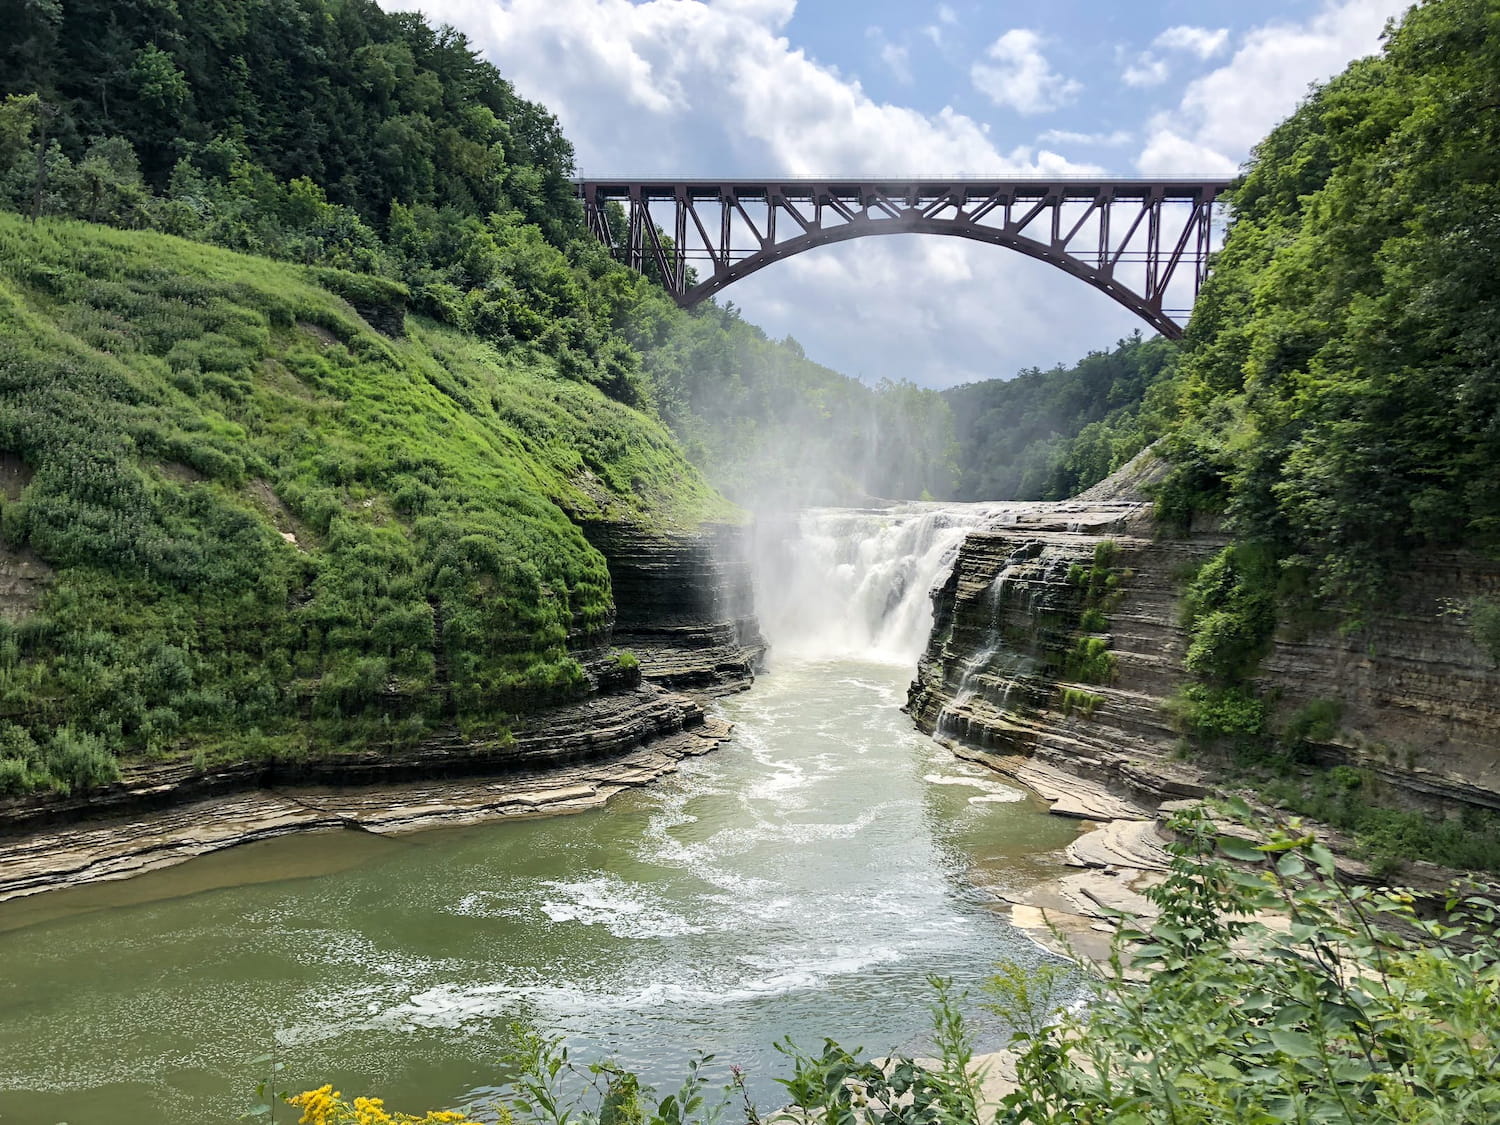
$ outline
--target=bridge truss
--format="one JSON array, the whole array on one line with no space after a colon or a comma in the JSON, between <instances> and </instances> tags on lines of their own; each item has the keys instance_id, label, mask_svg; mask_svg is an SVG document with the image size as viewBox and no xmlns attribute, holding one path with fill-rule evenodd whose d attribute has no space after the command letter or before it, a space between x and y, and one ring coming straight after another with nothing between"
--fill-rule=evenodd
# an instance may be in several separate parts
<instances>
[{"instance_id":1,"label":"bridge truss","mask_svg":"<svg viewBox=\"0 0 1500 1125\"><path fill-rule=\"evenodd\" d=\"M812 248L870 235L912 233L963 237L1015 250L1049 263L1090 284L1141 316L1166 337L1178 338L1205 276L1216 240L1214 203L1230 184L1228 180L868 180L786 179L755 181L663 180L578 180L590 231L628 265L656 277L684 307L693 305L757 270Z\"/></svg>"}]
</instances>

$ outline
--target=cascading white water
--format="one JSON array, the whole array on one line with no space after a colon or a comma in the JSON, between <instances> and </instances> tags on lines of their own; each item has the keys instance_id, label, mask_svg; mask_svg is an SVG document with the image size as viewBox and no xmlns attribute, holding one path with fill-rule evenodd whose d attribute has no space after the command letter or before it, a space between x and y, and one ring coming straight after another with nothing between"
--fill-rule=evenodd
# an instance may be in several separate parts
<instances>
[{"instance_id":1,"label":"cascading white water","mask_svg":"<svg viewBox=\"0 0 1500 1125\"><path fill-rule=\"evenodd\" d=\"M951 734L951 715L971 704L978 690L978 677L989 671L1004 647L1001 629L1001 619L1010 582L1014 573L1019 570L1019 563L1008 562L990 584L985 595L989 619L983 647L965 661L953 699L939 712L935 733L940 736ZM1004 710L1014 685L1008 678L999 704Z\"/></svg>"},{"instance_id":2,"label":"cascading white water","mask_svg":"<svg viewBox=\"0 0 1500 1125\"><path fill-rule=\"evenodd\" d=\"M928 639L932 621L930 590L946 577L966 533L995 519L996 505L914 503L886 509L815 509L778 519L762 519L757 532L755 558L757 613L776 660L778 655L809 659L858 657L914 666Z\"/></svg>"}]
</instances>

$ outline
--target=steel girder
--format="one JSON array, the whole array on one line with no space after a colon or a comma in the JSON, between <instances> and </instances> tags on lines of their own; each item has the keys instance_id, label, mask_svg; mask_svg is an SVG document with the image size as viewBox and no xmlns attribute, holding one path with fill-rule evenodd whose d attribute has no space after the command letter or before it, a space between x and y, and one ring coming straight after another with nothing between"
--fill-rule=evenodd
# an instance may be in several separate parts
<instances>
[{"instance_id":1,"label":"steel girder","mask_svg":"<svg viewBox=\"0 0 1500 1125\"><path fill-rule=\"evenodd\" d=\"M654 275L683 306L690 306L766 266L812 248L871 235L913 233L961 237L1006 247L1049 263L1098 288L1170 338L1177 338L1205 277L1215 242L1214 202L1229 187L1229 180L866 180L788 179L759 181L655 180L578 180L589 230L628 266Z\"/></svg>"}]
</instances>

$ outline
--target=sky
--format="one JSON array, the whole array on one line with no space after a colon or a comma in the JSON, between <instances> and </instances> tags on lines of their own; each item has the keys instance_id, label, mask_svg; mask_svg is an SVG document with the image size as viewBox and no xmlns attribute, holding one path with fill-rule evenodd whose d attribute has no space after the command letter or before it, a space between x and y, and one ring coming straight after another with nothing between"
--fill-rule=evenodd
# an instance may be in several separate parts
<instances>
[{"instance_id":1,"label":"sky","mask_svg":"<svg viewBox=\"0 0 1500 1125\"><path fill-rule=\"evenodd\" d=\"M1178 176L1234 174L1259 138L1294 109L1311 84L1328 79L1355 58L1376 52L1387 20L1405 10L1405 0L1147 0L1127 5L1114 0L950 0L944 3L848 0L380 0L387 9L414 9L460 30L524 95L552 109L575 147L580 175L602 177L835 175ZM902 235L860 239L803 253L737 282L719 294L774 337L795 336L812 359L872 383L888 377L938 388L1068 363L1148 326L1094 288L1016 252L962 239Z\"/></svg>"}]
</instances>

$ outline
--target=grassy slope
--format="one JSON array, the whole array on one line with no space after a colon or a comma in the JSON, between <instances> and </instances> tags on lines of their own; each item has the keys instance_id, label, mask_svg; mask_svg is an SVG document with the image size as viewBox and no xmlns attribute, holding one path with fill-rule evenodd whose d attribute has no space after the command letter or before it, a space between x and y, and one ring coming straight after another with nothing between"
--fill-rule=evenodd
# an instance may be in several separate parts
<instances>
[{"instance_id":1,"label":"grassy slope","mask_svg":"<svg viewBox=\"0 0 1500 1125\"><path fill-rule=\"evenodd\" d=\"M573 519L605 519L678 528L734 514L685 462L660 424L554 372L547 358L518 349L506 353L413 317L404 340L381 337L308 271L165 236L56 221L34 227L0 213L0 446L34 474L23 494L0 509L5 550L28 548L57 570L40 612L0 629L0 790L48 783L81 784L111 772L110 756L297 754L353 738L409 742L445 720L501 730L511 714L582 693L582 673L568 650L601 640L611 604L607 570Z\"/></svg>"}]
</instances>

